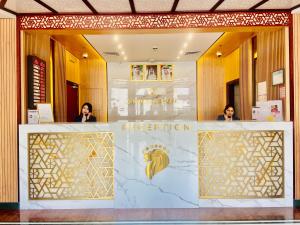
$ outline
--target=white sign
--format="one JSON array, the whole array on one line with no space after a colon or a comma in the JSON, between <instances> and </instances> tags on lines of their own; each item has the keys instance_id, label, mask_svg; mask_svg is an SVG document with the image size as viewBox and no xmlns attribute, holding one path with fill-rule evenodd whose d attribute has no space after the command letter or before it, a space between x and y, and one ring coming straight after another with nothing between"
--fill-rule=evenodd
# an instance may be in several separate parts
<instances>
[{"instance_id":1,"label":"white sign","mask_svg":"<svg viewBox=\"0 0 300 225\"><path fill-rule=\"evenodd\" d=\"M39 113L39 123L50 123L54 122L53 114L51 104L45 103L39 103L41 104L37 104L37 109Z\"/></svg>"},{"instance_id":2,"label":"white sign","mask_svg":"<svg viewBox=\"0 0 300 225\"><path fill-rule=\"evenodd\" d=\"M28 116L28 124L38 124L39 122L39 114L38 110L28 110L27 114Z\"/></svg>"},{"instance_id":3,"label":"white sign","mask_svg":"<svg viewBox=\"0 0 300 225\"><path fill-rule=\"evenodd\" d=\"M258 102L257 101L255 109L256 108L255 112L253 111L254 107L252 110L252 115L255 118L251 117L259 121L283 121L282 101L280 100L274 100L270 101L262 102Z\"/></svg>"},{"instance_id":4,"label":"white sign","mask_svg":"<svg viewBox=\"0 0 300 225\"><path fill-rule=\"evenodd\" d=\"M272 73L272 85L274 85L283 84L284 82L284 72L283 70L279 70Z\"/></svg>"},{"instance_id":5,"label":"white sign","mask_svg":"<svg viewBox=\"0 0 300 225\"><path fill-rule=\"evenodd\" d=\"M259 102L263 102L267 101L267 85L266 81L262 82L261 82L257 84L257 88L258 100Z\"/></svg>"}]
</instances>

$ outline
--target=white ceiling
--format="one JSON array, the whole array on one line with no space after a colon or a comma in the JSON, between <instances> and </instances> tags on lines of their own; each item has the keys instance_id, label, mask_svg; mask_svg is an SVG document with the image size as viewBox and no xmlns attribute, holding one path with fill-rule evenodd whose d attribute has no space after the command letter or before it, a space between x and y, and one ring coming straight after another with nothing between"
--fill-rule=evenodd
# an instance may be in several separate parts
<instances>
[{"instance_id":1,"label":"white ceiling","mask_svg":"<svg viewBox=\"0 0 300 225\"><path fill-rule=\"evenodd\" d=\"M16 16L7 12L0 9L0 19L9 18L15 18Z\"/></svg>"},{"instance_id":2,"label":"white ceiling","mask_svg":"<svg viewBox=\"0 0 300 225\"><path fill-rule=\"evenodd\" d=\"M178 3L176 10L177 11L208 11L219 1L217 0L209 0L201 1L201 2L198 0L180 0Z\"/></svg>"},{"instance_id":3,"label":"white ceiling","mask_svg":"<svg viewBox=\"0 0 300 225\"><path fill-rule=\"evenodd\" d=\"M176 61L196 61L223 33L181 33L159 34L133 34L111 35L85 35L85 37L90 43L104 58L108 62L120 62L124 61L133 62L143 62L147 61L151 62ZM185 55L186 52L191 52L194 51L201 51L198 53L189 55ZM105 54L105 52L119 53L119 56ZM153 47L157 47L157 51L153 51Z\"/></svg>"},{"instance_id":4,"label":"white ceiling","mask_svg":"<svg viewBox=\"0 0 300 225\"><path fill-rule=\"evenodd\" d=\"M159 12L163 12L170 11L172 7L174 1L172 0L136 0L138 1L134 1L136 10L138 12L142 12L140 13L147 12L152 12L156 11Z\"/></svg>"},{"instance_id":5,"label":"white ceiling","mask_svg":"<svg viewBox=\"0 0 300 225\"><path fill-rule=\"evenodd\" d=\"M257 8L260 9L266 9L276 7L283 9L287 9L291 8L296 5L300 4L300 0L269 0L269 1L262 5Z\"/></svg>"},{"instance_id":6,"label":"white ceiling","mask_svg":"<svg viewBox=\"0 0 300 225\"><path fill-rule=\"evenodd\" d=\"M226 0L216 9L219 10L225 11L230 10L245 10L249 9L253 6L260 2L261 0L242 1L240 0Z\"/></svg>"},{"instance_id":7,"label":"white ceiling","mask_svg":"<svg viewBox=\"0 0 300 225\"><path fill-rule=\"evenodd\" d=\"M83 0L40 0L59 13L92 13L92 12ZM131 13L132 11L129 0L88 0L88 1L98 13ZM174 0L133 0L136 12L139 13L147 13L170 12L174 4ZM51 13L51 11L34 0L7 0L7 1L4 7L17 13ZM176 8L176 12L205 11L210 11L219 0L179 0ZM216 9L216 11L234 11L243 10L247 11L262 0L224 0ZM290 9L300 4L300 0L269 0L256 8L258 9L274 10L283 9Z\"/></svg>"}]
</instances>

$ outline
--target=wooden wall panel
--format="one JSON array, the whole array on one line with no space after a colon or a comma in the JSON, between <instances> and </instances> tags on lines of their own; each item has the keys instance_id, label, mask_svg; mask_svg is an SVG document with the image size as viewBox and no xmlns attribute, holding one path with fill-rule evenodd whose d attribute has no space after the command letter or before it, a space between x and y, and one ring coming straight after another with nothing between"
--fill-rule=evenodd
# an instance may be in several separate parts
<instances>
[{"instance_id":1,"label":"wooden wall panel","mask_svg":"<svg viewBox=\"0 0 300 225\"><path fill-rule=\"evenodd\" d=\"M54 83L53 87L54 87L53 93L54 91L54 99L53 103L54 107L53 106L54 121L57 122L66 122L67 120L67 95L66 74L66 59L65 55L66 51L63 45L56 41L54 43L54 66L53 71Z\"/></svg>"},{"instance_id":2,"label":"wooden wall panel","mask_svg":"<svg viewBox=\"0 0 300 225\"><path fill-rule=\"evenodd\" d=\"M285 50L284 52L285 44L285 35L284 28L280 30L271 32L261 32L257 34L257 62L256 81L259 82L267 81L268 100L275 100L279 99L279 86L272 86L272 72L281 69L285 68Z\"/></svg>"},{"instance_id":3,"label":"wooden wall panel","mask_svg":"<svg viewBox=\"0 0 300 225\"><path fill-rule=\"evenodd\" d=\"M16 52L16 19L0 19L0 104L2 108L2 112L0 114L0 202L18 202L18 164L17 153L18 149L17 145L18 133L17 108L17 83L16 60L17 57Z\"/></svg>"},{"instance_id":4,"label":"wooden wall panel","mask_svg":"<svg viewBox=\"0 0 300 225\"><path fill-rule=\"evenodd\" d=\"M66 51L66 78L67 80L75 83L80 84L80 72L79 70L80 66L79 59L70 53L71 52Z\"/></svg>"},{"instance_id":5,"label":"wooden wall panel","mask_svg":"<svg viewBox=\"0 0 300 225\"><path fill-rule=\"evenodd\" d=\"M225 103L224 92L225 85L224 84L225 71L224 69L223 58L218 58L211 56L202 56L197 62L197 100L198 116L198 120L216 120L217 116L223 112L224 107Z\"/></svg>"},{"instance_id":6,"label":"wooden wall panel","mask_svg":"<svg viewBox=\"0 0 300 225\"><path fill-rule=\"evenodd\" d=\"M239 49L236 50L224 57L218 58L212 54L208 54L200 58L197 62L197 88L198 110L198 120L215 120L218 115L222 114L224 107L226 104L226 83L239 78Z\"/></svg>"},{"instance_id":7,"label":"wooden wall panel","mask_svg":"<svg viewBox=\"0 0 300 225\"><path fill-rule=\"evenodd\" d=\"M240 61L239 59L240 67L240 75L239 79L240 93L240 115L239 115L241 120L250 120L252 119L252 115L253 97L255 94L253 90L253 56L252 43L252 39L249 38L248 40L241 44L240 49L239 47L240 55Z\"/></svg>"},{"instance_id":8,"label":"wooden wall panel","mask_svg":"<svg viewBox=\"0 0 300 225\"><path fill-rule=\"evenodd\" d=\"M230 54L228 56L224 57L225 75L225 83L239 78L239 72L240 74L239 67L239 48L238 48Z\"/></svg>"},{"instance_id":9,"label":"wooden wall panel","mask_svg":"<svg viewBox=\"0 0 300 225\"><path fill-rule=\"evenodd\" d=\"M288 33L286 28L283 28L277 31L267 32L261 32L257 34L257 59L256 82L267 81L267 92L268 100L276 100L280 99L280 85L272 86L272 72L277 70L284 69L285 79L284 77L285 83L286 93L286 97L282 99L283 105L283 113L285 121L289 121L290 117L289 110L290 106L289 95L289 62L288 64L289 56L289 50Z\"/></svg>"},{"instance_id":10,"label":"wooden wall panel","mask_svg":"<svg viewBox=\"0 0 300 225\"><path fill-rule=\"evenodd\" d=\"M26 123L27 121L27 64L27 55L34 55L46 61L46 85L47 83L46 92L46 98L49 103L53 102L53 98L51 90L52 87L50 73L50 58L51 54L50 47L50 36L46 34L37 33L31 32L32 33L22 32L21 41L21 66L22 64L21 73L21 103L22 123Z\"/></svg>"},{"instance_id":11,"label":"wooden wall panel","mask_svg":"<svg viewBox=\"0 0 300 225\"><path fill-rule=\"evenodd\" d=\"M84 59L80 60L80 106L86 102L90 102L93 106L93 113L97 118L97 122L107 122L107 82L106 67L106 63L103 59L99 57L99 59Z\"/></svg>"},{"instance_id":12,"label":"wooden wall panel","mask_svg":"<svg viewBox=\"0 0 300 225\"><path fill-rule=\"evenodd\" d=\"M300 63L299 65L300 59L300 15L298 14L293 14L293 40L294 44L293 49L294 55L293 53L294 60L293 58L294 64L294 146L295 168L294 166L295 172L295 185L294 183L295 189L295 198L300 200Z\"/></svg>"},{"instance_id":13,"label":"wooden wall panel","mask_svg":"<svg viewBox=\"0 0 300 225\"><path fill-rule=\"evenodd\" d=\"M225 86L224 91L224 101L226 104L226 83L234 80L239 79L240 68L239 59L239 48L238 48L230 54L225 57L224 58L223 63L224 61L224 82Z\"/></svg>"}]
</instances>

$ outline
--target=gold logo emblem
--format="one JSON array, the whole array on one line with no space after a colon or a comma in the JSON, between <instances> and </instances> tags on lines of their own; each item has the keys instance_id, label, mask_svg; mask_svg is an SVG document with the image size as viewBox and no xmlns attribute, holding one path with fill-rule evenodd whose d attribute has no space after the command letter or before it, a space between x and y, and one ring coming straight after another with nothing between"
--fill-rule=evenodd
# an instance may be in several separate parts
<instances>
[{"instance_id":1,"label":"gold logo emblem","mask_svg":"<svg viewBox=\"0 0 300 225\"><path fill-rule=\"evenodd\" d=\"M153 177L155 175L166 168L167 167L169 163L169 159L166 148L160 145L151 145L145 149L144 154L144 159L147 164L145 171L147 177L151 180Z\"/></svg>"}]
</instances>

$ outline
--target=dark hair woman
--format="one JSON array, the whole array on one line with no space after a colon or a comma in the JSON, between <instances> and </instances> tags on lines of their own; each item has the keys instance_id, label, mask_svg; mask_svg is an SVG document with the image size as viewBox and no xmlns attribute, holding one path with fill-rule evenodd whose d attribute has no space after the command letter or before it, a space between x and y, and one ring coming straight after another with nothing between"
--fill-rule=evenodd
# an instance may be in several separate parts
<instances>
[{"instance_id":1,"label":"dark hair woman","mask_svg":"<svg viewBox=\"0 0 300 225\"><path fill-rule=\"evenodd\" d=\"M82 106L80 115L79 115L75 118L75 122L96 122L96 117L92 115L92 105L89 103L84 103Z\"/></svg>"},{"instance_id":2,"label":"dark hair woman","mask_svg":"<svg viewBox=\"0 0 300 225\"><path fill-rule=\"evenodd\" d=\"M239 118L234 115L235 111L234 106L233 106L229 104L225 106L223 113L223 115L219 115L217 119L218 120L227 121L240 120Z\"/></svg>"}]
</instances>

